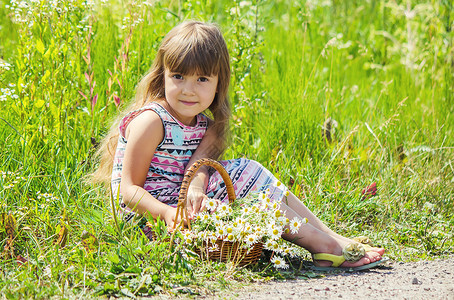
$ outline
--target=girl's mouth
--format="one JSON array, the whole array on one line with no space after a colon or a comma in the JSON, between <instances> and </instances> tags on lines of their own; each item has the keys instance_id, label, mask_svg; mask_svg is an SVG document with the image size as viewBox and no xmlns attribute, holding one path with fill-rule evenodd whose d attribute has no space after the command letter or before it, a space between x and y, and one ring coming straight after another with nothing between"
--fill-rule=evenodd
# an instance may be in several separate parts
<instances>
[{"instance_id":1,"label":"girl's mouth","mask_svg":"<svg viewBox=\"0 0 454 300\"><path fill-rule=\"evenodd\" d=\"M184 105L191 106L195 105L197 103L195 102L184 101L180 100L180 102L184 104Z\"/></svg>"}]
</instances>

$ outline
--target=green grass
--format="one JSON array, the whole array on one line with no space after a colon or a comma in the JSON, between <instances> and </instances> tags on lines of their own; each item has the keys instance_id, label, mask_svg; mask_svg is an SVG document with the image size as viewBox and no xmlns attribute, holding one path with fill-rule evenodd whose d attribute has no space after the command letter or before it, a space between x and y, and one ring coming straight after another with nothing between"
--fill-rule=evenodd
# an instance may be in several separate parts
<instances>
[{"instance_id":1,"label":"green grass","mask_svg":"<svg viewBox=\"0 0 454 300\"><path fill-rule=\"evenodd\" d=\"M454 10L450 1L393 1L337 1L298 3L294 1L161 1L148 5L133 1L111 1L88 6L84 1L57 1L58 12L45 1L18 10L18 3L1 0L0 5L0 139L2 143L0 154L0 251L0 295L7 298L94 297L101 294L130 296L163 293L202 293L231 287L236 281L283 276L262 266L233 271L226 265L189 260L175 255L165 247L149 243L128 225L115 223L110 208L110 201L101 187L87 184L84 177L96 167L92 160L96 142L100 141L120 109L133 98L135 85L151 64L157 47L165 33L185 18L217 22L225 35L232 58L232 82L230 93L234 114L231 126L233 143L225 154L226 158L245 156L259 161L291 188L311 210L338 232L349 236L368 235L378 244L386 247L391 258L404 261L441 257L453 253L454 131L454 26ZM323 124L330 117L338 124L330 142L322 136ZM379 195L362 201L361 189L376 181ZM14 241L10 239L6 224L14 224ZM312 276L301 271L288 276ZM120 107L116 106L113 95L121 99ZM66 242L58 238L67 229ZM28 263L18 264L18 258L24 258ZM210 283L206 290L201 283Z\"/></svg>"}]
</instances>

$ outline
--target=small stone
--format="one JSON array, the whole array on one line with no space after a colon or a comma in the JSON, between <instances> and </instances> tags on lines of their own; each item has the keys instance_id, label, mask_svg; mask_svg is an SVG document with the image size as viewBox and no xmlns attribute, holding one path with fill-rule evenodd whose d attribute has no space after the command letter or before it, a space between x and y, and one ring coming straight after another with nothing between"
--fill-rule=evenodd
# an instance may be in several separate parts
<instances>
[{"instance_id":1,"label":"small stone","mask_svg":"<svg viewBox=\"0 0 454 300\"><path fill-rule=\"evenodd\" d=\"M412 284L416 285L421 284L421 280L420 282L416 277L414 279L413 277Z\"/></svg>"},{"instance_id":2,"label":"small stone","mask_svg":"<svg viewBox=\"0 0 454 300\"><path fill-rule=\"evenodd\" d=\"M325 291L330 291L330 289L331 288L327 287L326 286Z\"/></svg>"}]
</instances>

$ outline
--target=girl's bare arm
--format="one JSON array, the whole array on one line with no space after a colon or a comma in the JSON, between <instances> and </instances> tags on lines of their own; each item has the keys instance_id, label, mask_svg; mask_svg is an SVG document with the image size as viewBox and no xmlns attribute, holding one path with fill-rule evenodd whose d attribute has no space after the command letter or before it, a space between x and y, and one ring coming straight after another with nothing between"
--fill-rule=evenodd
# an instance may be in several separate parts
<instances>
[{"instance_id":1,"label":"girl's bare arm","mask_svg":"<svg viewBox=\"0 0 454 300\"><path fill-rule=\"evenodd\" d=\"M176 214L176 209L168 205L161 202L151 195L143 188L147 175L150 164L156 149L163 139L164 133L162 122L158 115L151 111L144 111L130 122L125 133L125 137L127 140L123 163L123 167L120 188L124 203L139 214L150 215L155 218L158 216L165 220L168 226L173 226L174 219Z\"/></svg>"}]
</instances>

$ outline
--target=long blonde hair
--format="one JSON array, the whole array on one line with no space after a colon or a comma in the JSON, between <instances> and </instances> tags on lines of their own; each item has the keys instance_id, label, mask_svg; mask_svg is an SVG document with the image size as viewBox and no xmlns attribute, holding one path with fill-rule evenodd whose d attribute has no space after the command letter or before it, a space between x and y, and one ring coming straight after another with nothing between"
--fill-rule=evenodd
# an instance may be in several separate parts
<instances>
[{"instance_id":1,"label":"long blonde hair","mask_svg":"<svg viewBox=\"0 0 454 300\"><path fill-rule=\"evenodd\" d=\"M217 93L209 109L214 120L212 126L219 140L216 144L217 151L211 151L212 158L217 158L224 151L227 144L229 121L231 112L228 97L228 89L230 81L230 66L227 45L217 25L193 21L186 21L171 29L161 43L152 66L149 71L138 84L135 100L115 121L97 150L96 157L99 161L99 168L91 175L91 180L96 183L104 183L109 187L115 152L119 136L118 125L122 118L128 113L142 107L148 103L165 99L164 82L164 73L166 68L174 72L184 75L198 74L203 75L218 75Z\"/></svg>"}]
</instances>

